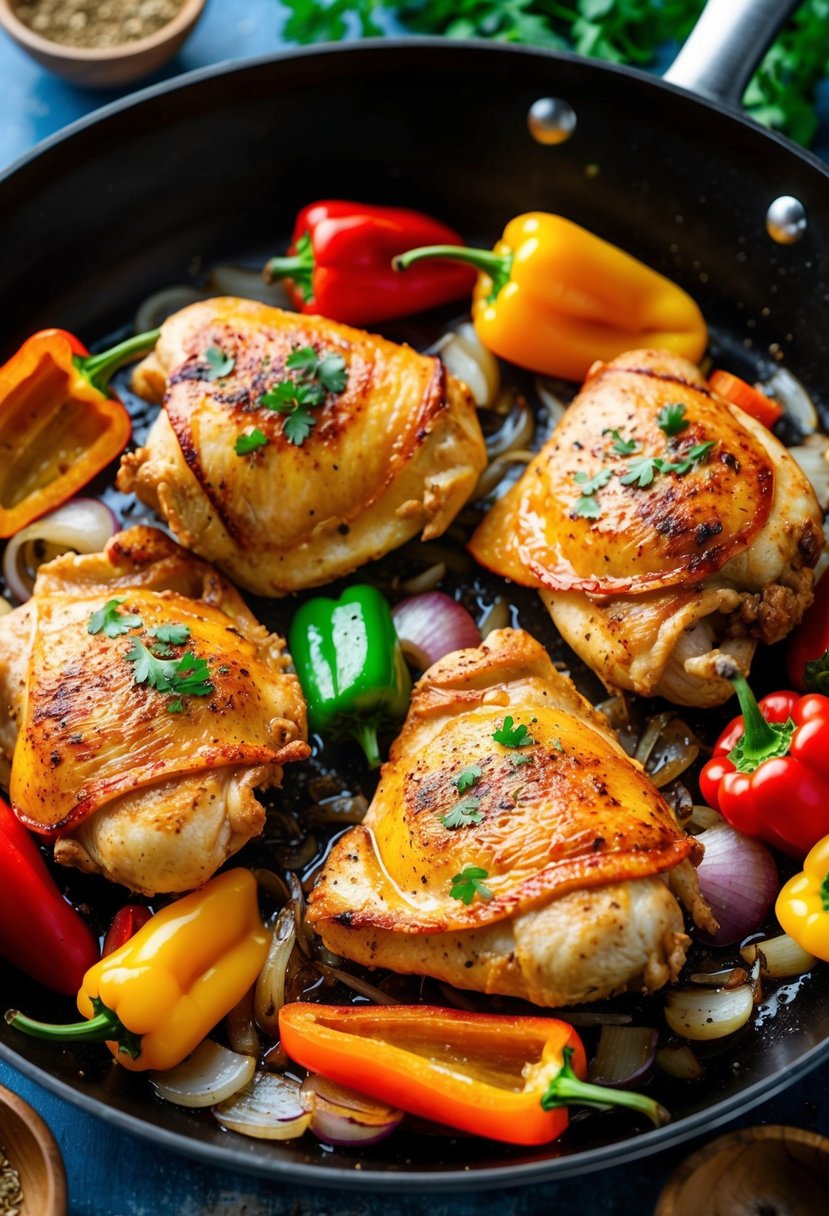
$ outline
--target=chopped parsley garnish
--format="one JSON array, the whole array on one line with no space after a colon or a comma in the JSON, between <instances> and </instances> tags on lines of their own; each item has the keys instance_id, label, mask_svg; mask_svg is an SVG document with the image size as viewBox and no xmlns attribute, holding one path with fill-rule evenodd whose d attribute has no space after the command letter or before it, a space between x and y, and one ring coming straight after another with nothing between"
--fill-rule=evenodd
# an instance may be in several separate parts
<instances>
[{"instance_id":1,"label":"chopped parsley garnish","mask_svg":"<svg viewBox=\"0 0 829 1216\"><path fill-rule=\"evenodd\" d=\"M454 830L462 827L480 823L485 815L479 809L481 799L471 796L467 796L450 811L440 817L440 821L448 830Z\"/></svg>"},{"instance_id":2,"label":"chopped parsley garnish","mask_svg":"<svg viewBox=\"0 0 829 1216\"><path fill-rule=\"evenodd\" d=\"M240 456L247 455L267 445L269 441L266 435L259 428L255 428L248 433L239 434L235 442L234 449L236 454Z\"/></svg>"},{"instance_id":3,"label":"chopped parsley garnish","mask_svg":"<svg viewBox=\"0 0 829 1216\"><path fill-rule=\"evenodd\" d=\"M213 345L206 350L205 358L208 368L206 375L207 380L216 380L227 376L233 371L236 362L235 357L224 352L220 347Z\"/></svg>"},{"instance_id":4,"label":"chopped parsley garnish","mask_svg":"<svg viewBox=\"0 0 829 1216\"><path fill-rule=\"evenodd\" d=\"M104 607L91 614L87 627L88 633L95 635L102 631L108 638L115 638L127 633L133 628L141 627L143 623L141 616L133 614L119 612L119 605L124 602L125 597L117 597L109 600Z\"/></svg>"},{"instance_id":5,"label":"chopped parsley garnish","mask_svg":"<svg viewBox=\"0 0 829 1216\"><path fill-rule=\"evenodd\" d=\"M661 471L660 466L662 462L660 458L643 456L633 461L628 467L625 473L620 479L623 485L635 485L641 488L647 488L653 481L656 473Z\"/></svg>"},{"instance_id":6,"label":"chopped parsley garnish","mask_svg":"<svg viewBox=\"0 0 829 1216\"><path fill-rule=\"evenodd\" d=\"M172 693L175 699L168 704L168 712L181 712L184 706L182 700L183 696L210 696L214 690L207 661L188 652L181 658L166 657L173 654L165 643L157 643L150 649L138 638L134 638L125 658L134 664L133 679L136 684L143 684L162 693ZM170 629L185 629L173 625Z\"/></svg>"},{"instance_id":7,"label":"chopped parsley garnish","mask_svg":"<svg viewBox=\"0 0 829 1216\"><path fill-rule=\"evenodd\" d=\"M506 715L502 725L492 735L493 740L506 747L515 748L520 748L532 745L534 740L529 733L527 726L523 724L514 725L512 716Z\"/></svg>"},{"instance_id":8,"label":"chopped parsley garnish","mask_svg":"<svg viewBox=\"0 0 829 1216\"><path fill-rule=\"evenodd\" d=\"M686 429L690 424L684 417L686 406L681 403L674 403L663 406L657 417L657 424L667 437L674 437Z\"/></svg>"},{"instance_id":9,"label":"chopped parsley garnish","mask_svg":"<svg viewBox=\"0 0 829 1216\"><path fill-rule=\"evenodd\" d=\"M559 752L564 752L564 748L560 737L555 737L551 742L552 747Z\"/></svg>"},{"instance_id":10,"label":"chopped parsley garnish","mask_svg":"<svg viewBox=\"0 0 829 1216\"><path fill-rule=\"evenodd\" d=\"M581 496L575 503L572 514L590 519L595 519L600 517L602 512L601 506L598 500L594 497Z\"/></svg>"},{"instance_id":11,"label":"chopped parsley garnish","mask_svg":"<svg viewBox=\"0 0 829 1216\"><path fill-rule=\"evenodd\" d=\"M661 460L659 471L663 473L674 473L679 476L687 474L695 465L706 461L710 450L714 447L715 440L693 445L688 451L686 457L675 463Z\"/></svg>"},{"instance_id":12,"label":"chopped parsley garnish","mask_svg":"<svg viewBox=\"0 0 829 1216\"><path fill-rule=\"evenodd\" d=\"M614 442L611 446L611 451L615 454L625 456L634 454L638 449L638 444L636 440L632 438L627 440L622 437L617 429L613 429L607 428L602 434L610 434L613 438Z\"/></svg>"},{"instance_id":13,"label":"chopped parsley garnish","mask_svg":"<svg viewBox=\"0 0 829 1216\"><path fill-rule=\"evenodd\" d=\"M475 785L482 776L482 769L477 765L472 765L462 770L460 774L451 782L460 794L465 793Z\"/></svg>"},{"instance_id":14,"label":"chopped parsley garnish","mask_svg":"<svg viewBox=\"0 0 829 1216\"><path fill-rule=\"evenodd\" d=\"M528 764L532 764L534 760L533 756L519 753L508 757L512 764L517 767Z\"/></svg>"},{"instance_id":15,"label":"chopped parsley garnish","mask_svg":"<svg viewBox=\"0 0 829 1216\"><path fill-rule=\"evenodd\" d=\"M590 496L607 484L614 472L608 468L603 468L597 474L590 478L586 472L582 471L577 472L574 476L575 480L579 485L582 495L586 496Z\"/></svg>"},{"instance_id":16,"label":"chopped parsley garnish","mask_svg":"<svg viewBox=\"0 0 829 1216\"><path fill-rule=\"evenodd\" d=\"M450 897L461 900L466 906L471 904L476 895L486 901L493 899L493 892L482 881L490 876L486 870L477 866L466 866L462 871L451 879Z\"/></svg>"},{"instance_id":17,"label":"chopped parsley garnish","mask_svg":"<svg viewBox=\"0 0 829 1216\"><path fill-rule=\"evenodd\" d=\"M295 446L302 446L317 421L310 411L324 404L327 394L341 394L347 385L348 374L344 358L334 353L319 354L312 346L306 346L292 351L285 362L285 369L295 373L294 377L279 382L260 397L259 404L284 416L283 432L287 440Z\"/></svg>"},{"instance_id":18,"label":"chopped parsley garnish","mask_svg":"<svg viewBox=\"0 0 829 1216\"><path fill-rule=\"evenodd\" d=\"M188 626L177 624L167 624L150 628L147 632L152 637L156 638L159 642L166 643L173 645L183 645L190 639L190 630Z\"/></svg>"}]
</instances>

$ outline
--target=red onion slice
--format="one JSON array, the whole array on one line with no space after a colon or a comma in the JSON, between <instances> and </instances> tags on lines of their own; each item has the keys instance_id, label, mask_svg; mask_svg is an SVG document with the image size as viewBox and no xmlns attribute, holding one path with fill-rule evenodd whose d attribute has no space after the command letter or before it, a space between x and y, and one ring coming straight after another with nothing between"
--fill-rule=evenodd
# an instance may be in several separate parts
<instances>
[{"instance_id":1,"label":"red onion slice","mask_svg":"<svg viewBox=\"0 0 829 1216\"><path fill-rule=\"evenodd\" d=\"M396 631L405 655L417 668L424 670L447 654L457 650L479 646L481 639L479 629L468 611L444 592L431 591L404 600L395 606L392 613Z\"/></svg>"},{"instance_id":2,"label":"red onion slice","mask_svg":"<svg viewBox=\"0 0 829 1216\"><path fill-rule=\"evenodd\" d=\"M38 519L12 537L6 547L3 558L3 574L8 590L21 604L30 598L37 570L41 564L67 552L86 554L102 551L107 542L120 528L120 523L110 508L99 500L88 498L76 498Z\"/></svg>"},{"instance_id":3,"label":"red onion slice","mask_svg":"<svg viewBox=\"0 0 829 1216\"><path fill-rule=\"evenodd\" d=\"M628 1088L644 1081L651 1071L656 1055L658 1036L654 1028L619 1025L604 1025L601 1030L597 1052L590 1068L589 1077L591 1082L613 1088Z\"/></svg>"},{"instance_id":4,"label":"red onion slice","mask_svg":"<svg viewBox=\"0 0 829 1216\"><path fill-rule=\"evenodd\" d=\"M364 1147L378 1143L391 1134L399 1125L403 1117L403 1112L312 1073L303 1083L301 1092L303 1105L311 1114L310 1129L322 1142L337 1147Z\"/></svg>"},{"instance_id":5,"label":"red onion slice","mask_svg":"<svg viewBox=\"0 0 829 1216\"><path fill-rule=\"evenodd\" d=\"M713 937L697 929L696 937L715 945L727 945L739 941L759 928L770 910L779 889L779 882L776 864L770 851L762 842L746 836L725 824L701 832L696 839L705 846L705 855L697 870L700 889L720 927Z\"/></svg>"}]
</instances>

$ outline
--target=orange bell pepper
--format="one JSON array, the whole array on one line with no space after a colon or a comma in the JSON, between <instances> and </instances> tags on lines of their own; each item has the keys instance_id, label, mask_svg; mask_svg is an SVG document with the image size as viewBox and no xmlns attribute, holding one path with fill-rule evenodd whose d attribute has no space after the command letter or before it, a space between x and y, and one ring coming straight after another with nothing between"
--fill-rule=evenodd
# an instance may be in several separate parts
<instances>
[{"instance_id":1,"label":"orange bell pepper","mask_svg":"<svg viewBox=\"0 0 829 1216\"><path fill-rule=\"evenodd\" d=\"M697 362L707 346L707 328L698 306L683 289L622 250L563 217L541 212L531 212L512 219L493 251L436 245L414 249L394 259L394 267L402 271L428 257L469 263L480 270L472 305L473 325L483 345L500 357L536 372L581 382L595 360L606 362L627 351L646 348L665 349Z\"/></svg>"},{"instance_id":2,"label":"orange bell pepper","mask_svg":"<svg viewBox=\"0 0 829 1216\"><path fill-rule=\"evenodd\" d=\"M708 383L709 388L731 403L737 406L768 428L772 428L782 415L784 411L780 404L732 373L715 369L709 376Z\"/></svg>"},{"instance_id":3,"label":"orange bell pepper","mask_svg":"<svg viewBox=\"0 0 829 1216\"><path fill-rule=\"evenodd\" d=\"M131 434L130 417L122 402L108 394L108 380L121 365L149 351L158 338L158 330L136 336L103 353L91 356L74 336L61 329L47 329L32 335L0 369L0 510L0 536L5 539L70 498L123 450Z\"/></svg>"},{"instance_id":4,"label":"orange bell pepper","mask_svg":"<svg viewBox=\"0 0 829 1216\"><path fill-rule=\"evenodd\" d=\"M588 1084L581 1079L586 1071L585 1049L571 1025L553 1018L488 1015L430 1006L327 1006L302 1002L285 1005L279 1013L280 1044L290 1057L313 1072L410 1113L490 1139L523 1145L544 1144L562 1135L568 1124L567 1105L625 1105L642 1111L658 1125L668 1120L667 1112L653 1100L635 1093Z\"/></svg>"}]
</instances>

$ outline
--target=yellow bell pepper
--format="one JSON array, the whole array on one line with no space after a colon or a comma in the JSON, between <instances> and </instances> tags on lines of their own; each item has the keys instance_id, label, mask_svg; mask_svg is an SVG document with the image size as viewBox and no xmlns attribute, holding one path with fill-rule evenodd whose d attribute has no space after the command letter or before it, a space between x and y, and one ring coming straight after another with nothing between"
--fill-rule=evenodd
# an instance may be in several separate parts
<instances>
[{"instance_id":1,"label":"yellow bell pepper","mask_svg":"<svg viewBox=\"0 0 829 1216\"><path fill-rule=\"evenodd\" d=\"M104 1041L121 1065L131 1070L168 1069L189 1055L221 1018L233 1008L253 984L263 966L269 942L258 911L256 880L248 870L234 869L213 878L202 889L172 903L154 916L118 950L102 959L87 971L77 998L78 1009L89 1021L61 1026L35 1021L12 1009L5 1014L7 1023L34 1037L61 1040Z\"/></svg>"},{"instance_id":2,"label":"yellow bell pepper","mask_svg":"<svg viewBox=\"0 0 829 1216\"><path fill-rule=\"evenodd\" d=\"M683 289L622 250L563 217L541 212L531 212L512 219L492 252L453 246L428 246L412 250L394 259L394 266L401 271L428 257L468 262L480 270L472 305L473 324L482 344L498 356L533 371L572 380L582 380L595 360L607 361L631 349L665 349L697 362L707 346L707 327L698 306Z\"/></svg>"},{"instance_id":3,"label":"yellow bell pepper","mask_svg":"<svg viewBox=\"0 0 829 1216\"><path fill-rule=\"evenodd\" d=\"M807 952L829 962L829 836L824 836L808 853L803 864L803 870L788 880L778 894L775 910L777 918L783 930Z\"/></svg>"}]
</instances>

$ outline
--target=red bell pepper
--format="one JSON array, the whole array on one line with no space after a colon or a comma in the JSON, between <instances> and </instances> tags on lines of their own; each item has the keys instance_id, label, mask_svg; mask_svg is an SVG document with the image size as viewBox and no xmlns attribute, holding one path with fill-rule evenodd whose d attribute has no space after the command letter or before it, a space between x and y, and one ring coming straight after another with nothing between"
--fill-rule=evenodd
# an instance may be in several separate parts
<instances>
[{"instance_id":1,"label":"red bell pepper","mask_svg":"<svg viewBox=\"0 0 829 1216\"><path fill-rule=\"evenodd\" d=\"M722 370L715 370L709 376L708 387L726 400L737 406L768 428L771 429L784 413L782 406L762 392L733 374Z\"/></svg>"},{"instance_id":2,"label":"red bell pepper","mask_svg":"<svg viewBox=\"0 0 829 1216\"><path fill-rule=\"evenodd\" d=\"M115 914L105 937L102 952L102 957L106 957L125 945L152 917L150 909L143 905L130 904L122 907Z\"/></svg>"},{"instance_id":3,"label":"red bell pepper","mask_svg":"<svg viewBox=\"0 0 829 1216\"><path fill-rule=\"evenodd\" d=\"M800 624L790 638L787 647L787 671L795 688L829 694L829 573L817 582L813 602L805 614Z\"/></svg>"},{"instance_id":4,"label":"red bell pepper","mask_svg":"<svg viewBox=\"0 0 829 1216\"><path fill-rule=\"evenodd\" d=\"M308 1003L291 1003L279 1010L280 1045L293 1060L322 1076L415 1115L491 1139L517 1144L544 1144L556 1139L568 1126L568 1105L625 1106L641 1111L658 1126L670 1118L664 1108L644 1095L588 1084L581 1079L587 1069L584 1048L572 1025L552 1018L481 1014L428 1006L330 1006Z\"/></svg>"},{"instance_id":5,"label":"red bell pepper","mask_svg":"<svg viewBox=\"0 0 829 1216\"><path fill-rule=\"evenodd\" d=\"M60 894L31 835L19 822L6 802L0 799L0 956L51 989L68 994L75 994L81 985L85 973L99 958L98 944L88 926Z\"/></svg>"},{"instance_id":6,"label":"red bell pepper","mask_svg":"<svg viewBox=\"0 0 829 1216\"><path fill-rule=\"evenodd\" d=\"M313 202L298 214L287 256L271 258L262 271L267 283L285 278L293 304L304 314L319 314L344 323L362 326L424 311L469 295L477 275L471 267L447 262L419 265L406 277L392 270L392 259L417 244L463 244L461 238L452 229L420 212L396 207L369 205L339 200Z\"/></svg>"},{"instance_id":7,"label":"red bell pepper","mask_svg":"<svg viewBox=\"0 0 829 1216\"><path fill-rule=\"evenodd\" d=\"M104 352L92 356L74 336L61 329L47 329L32 335L0 369L0 449L5 454L0 471L0 537L8 537L70 498L123 450L131 434L131 421L125 406L108 392L109 379L119 367L151 349L157 339L158 330L133 337Z\"/></svg>"},{"instance_id":8,"label":"red bell pepper","mask_svg":"<svg viewBox=\"0 0 829 1216\"><path fill-rule=\"evenodd\" d=\"M700 776L700 788L705 801L720 812L735 829L749 836L759 838L795 857L802 857L820 838L829 833L829 697L814 693L801 696L793 691L781 691L762 698L758 705L744 677L729 660L722 660L717 671L735 687L743 714L734 718L716 742L711 759L705 765Z\"/></svg>"}]
</instances>

